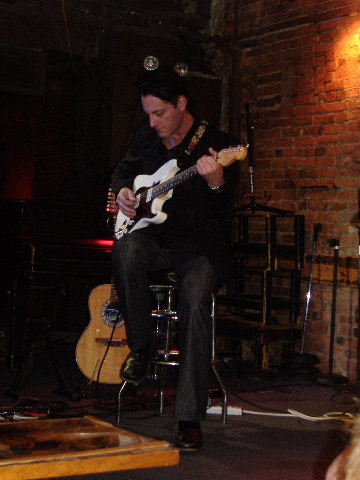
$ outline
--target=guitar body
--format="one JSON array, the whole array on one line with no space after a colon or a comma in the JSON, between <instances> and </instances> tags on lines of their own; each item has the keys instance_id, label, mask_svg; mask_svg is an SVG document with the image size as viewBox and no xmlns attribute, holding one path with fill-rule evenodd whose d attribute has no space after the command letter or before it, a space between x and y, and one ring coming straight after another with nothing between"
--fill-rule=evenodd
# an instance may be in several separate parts
<instances>
[{"instance_id":1,"label":"guitar body","mask_svg":"<svg viewBox=\"0 0 360 480\"><path fill-rule=\"evenodd\" d=\"M77 343L76 350L76 361L81 372L92 381L97 382L111 384L118 384L122 382L120 375L120 369L130 351L127 342L125 327L123 321L118 319L118 301L113 294L113 285L109 284L103 284L96 287L90 292L89 301L90 320L89 324ZM110 342L114 322L116 325L113 337Z\"/></svg>"},{"instance_id":2,"label":"guitar body","mask_svg":"<svg viewBox=\"0 0 360 480\"><path fill-rule=\"evenodd\" d=\"M164 222L168 215L162 211L162 205L174 194L172 189L158 196L149 203L147 196L141 199L136 207L136 217L131 219L119 211L116 219L115 228L115 236L117 240L124 235L138 229L146 227L151 223L159 224ZM150 196L152 187L157 186L174 177L179 170L176 159L172 159L167 162L152 175L140 175L135 178L133 188L136 195L147 191Z\"/></svg>"},{"instance_id":3,"label":"guitar body","mask_svg":"<svg viewBox=\"0 0 360 480\"><path fill-rule=\"evenodd\" d=\"M161 211L164 202L172 196L174 186L178 185L187 180L197 173L195 165L190 167L176 175L180 169L177 165L177 159L172 159L167 162L152 175L139 175L134 179L133 191L137 200L135 205L136 215L134 218L130 218L125 215L119 210L116 219L114 233L116 240L133 231L147 226L151 223L159 224L166 220L167 214ZM246 158L248 146L239 145L239 146L221 150L216 156L216 161L224 167L231 165L236 160L242 160Z\"/></svg>"}]
</instances>

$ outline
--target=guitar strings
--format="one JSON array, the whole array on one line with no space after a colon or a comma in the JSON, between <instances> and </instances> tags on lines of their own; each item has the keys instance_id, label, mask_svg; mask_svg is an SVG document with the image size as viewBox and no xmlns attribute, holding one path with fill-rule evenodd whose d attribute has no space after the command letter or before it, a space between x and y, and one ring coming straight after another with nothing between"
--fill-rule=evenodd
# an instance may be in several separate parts
<instances>
[{"instance_id":1,"label":"guitar strings","mask_svg":"<svg viewBox=\"0 0 360 480\"><path fill-rule=\"evenodd\" d=\"M187 169L171 178L157 185L149 187L136 196L139 198L139 203L144 199L146 203L150 203L154 198L168 190L172 188L172 186L176 185L185 179L190 178L195 175L197 171L195 164ZM238 145L240 146L226 148L216 154L216 158L219 158L220 155L238 152L239 151L245 151L248 145ZM149 189L152 189L151 198L147 200Z\"/></svg>"}]
</instances>

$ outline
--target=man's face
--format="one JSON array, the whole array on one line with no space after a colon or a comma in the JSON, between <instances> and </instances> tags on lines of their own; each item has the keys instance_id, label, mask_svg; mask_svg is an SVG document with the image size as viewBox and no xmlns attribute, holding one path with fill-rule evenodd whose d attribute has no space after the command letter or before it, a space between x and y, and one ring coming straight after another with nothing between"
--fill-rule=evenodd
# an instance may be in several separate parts
<instances>
[{"instance_id":1,"label":"man's face","mask_svg":"<svg viewBox=\"0 0 360 480\"><path fill-rule=\"evenodd\" d=\"M167 138L179 132L183 120L186 107L186 101L185 97L180 96L176 107L172 104L157 97L151 95L141 96L142 105L144 112L148 115L150 126L156 130L160 138Z\"/></svg>"}]
</instances>

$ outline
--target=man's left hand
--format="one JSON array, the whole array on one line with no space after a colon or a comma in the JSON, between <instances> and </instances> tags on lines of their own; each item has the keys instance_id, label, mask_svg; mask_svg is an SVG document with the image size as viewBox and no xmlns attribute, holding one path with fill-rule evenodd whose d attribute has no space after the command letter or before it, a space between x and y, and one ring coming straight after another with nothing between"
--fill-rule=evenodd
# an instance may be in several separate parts
<instances>
[{"instance_id":1,"label":"man's left hand","mask_svg":"<svg viewBox=\"0 0 360 480\"><path fill-rule=\"evenodd\" d=\"M217 163L216 158L217 153L213 148L209 148L210 155L205 155L198 159L196 163L196 167L198 172L205 180L208 184L210 188L214 188L223 186L225 182L223 168L221 164Z\"/></svg>"}]
</instances>

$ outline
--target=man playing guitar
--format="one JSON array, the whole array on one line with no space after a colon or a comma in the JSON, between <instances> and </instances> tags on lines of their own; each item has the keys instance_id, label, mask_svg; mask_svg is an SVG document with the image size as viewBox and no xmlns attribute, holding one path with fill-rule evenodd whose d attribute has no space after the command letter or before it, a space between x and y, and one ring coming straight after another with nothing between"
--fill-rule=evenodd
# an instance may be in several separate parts
<instances>
[{"instance_id":1,"label":"man playing guitar","mask_svg":"<svg viewBox=\"0 0 360 480\"><path fill-rule=\"evenodd\" d=\"M229 228L237 170L234 163L227 169L217 162L216 153L222 149L238 143L227 134L197 119L192 110L190 95L184 78L171 71L159 70L145 73L139 87L143 109L148 118L148 124L140 128L131 148L116 166L112 176L112 186L120 212L130 220L136 218L139 201L133 189L134 179L140 175L151 176L169 160L176 159L180 172L195 165L196 175L173 190L161 207L166 217L159 223L151 223L120 236L114 245L112 261L114 282L125 322L130 354L122 368L121 375L126 381L138 383L145 377L148 367L153 330L150 319L151 301L149 286L151 273L169 268L176 273L178 292L178 318L180 355L175 410L175 417L178 422L178 436L175 444L182 449L199 449L202 445L201 421L205 419L207 405L208 385L211 357L211 323L210 319L211 295L225 281L231 257Z\"/></svg>"}]
</instances>

